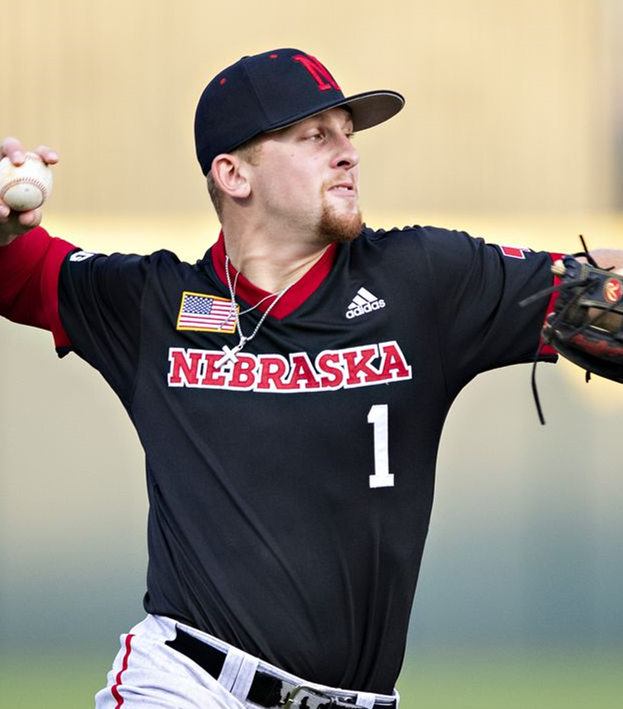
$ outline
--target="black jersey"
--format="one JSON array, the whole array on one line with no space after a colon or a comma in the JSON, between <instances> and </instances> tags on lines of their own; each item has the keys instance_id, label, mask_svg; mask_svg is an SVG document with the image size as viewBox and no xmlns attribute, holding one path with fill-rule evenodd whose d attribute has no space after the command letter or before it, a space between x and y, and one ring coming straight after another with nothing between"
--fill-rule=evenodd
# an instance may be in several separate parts
<instances>
[{"instance_id":1,"label":"black jersey","mask_svg":"<svg viewBox=\"0 0 623 709\"><path fill-rule=\"evenodd\" d=\"M148 612L173 617L216 636L312 682L390 694L402 664L410 611L431 511L436 455L443 423L455 395L479 372L533 358L547 304L542 301L522 310L517 301L552 284L550 254L504 249L460 233L434 228L413 227L385 232L366 229L353 243L336 246L274 308L234 361L219 362L239 341L223 269L223 237L195 266L183 263L166 250L148 256L72 254L65 259L59 282L60 316L75 351L104 375L129 413L145 450L150 508L148 526L149 563L145 607ZM270 301L239 317L245 336L253 332ZM251 286L240 276L237 300L242 312L258 302Z\"/></svg>"}]
</instances>

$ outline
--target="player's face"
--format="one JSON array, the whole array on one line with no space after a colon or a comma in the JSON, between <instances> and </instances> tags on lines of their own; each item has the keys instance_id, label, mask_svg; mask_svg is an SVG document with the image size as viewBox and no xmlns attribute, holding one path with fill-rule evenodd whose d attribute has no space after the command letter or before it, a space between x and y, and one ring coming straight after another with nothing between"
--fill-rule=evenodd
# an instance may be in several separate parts
<instances>
[{"instance_id":1,"label":"player's face","mask_svg":"<svg viewBox=\"0 0 623 709\"><path fill-rule=\"evenodd\" d=\"M349 112L342 109L332 109L288 128L265 136L258 164L253 169L252 192L268 222L307 233L315 240L325 242L353 240L360 232L362 224L358 198L359 156L352 143L353 127Z\"/></svg>"}]
</instances>

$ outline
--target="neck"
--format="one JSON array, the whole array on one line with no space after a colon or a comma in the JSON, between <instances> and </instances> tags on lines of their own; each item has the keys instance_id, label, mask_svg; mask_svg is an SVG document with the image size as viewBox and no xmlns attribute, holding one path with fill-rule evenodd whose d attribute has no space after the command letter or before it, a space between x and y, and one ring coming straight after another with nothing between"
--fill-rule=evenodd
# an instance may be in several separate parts
<instances>
[{"instance_id":1,"label":"neck","mask_svg":"<svg viewBox=\"0 0 623 709\"><path fill-rule=\"evenodd\" d=\"M230 229L223 225L226 252L233 267L259 288L268 292L274 293L299 280L321 258L327 247L312 240L303 241L295 238L290 233L268 234L264 231Z\"/></svg>"}]
</instances>

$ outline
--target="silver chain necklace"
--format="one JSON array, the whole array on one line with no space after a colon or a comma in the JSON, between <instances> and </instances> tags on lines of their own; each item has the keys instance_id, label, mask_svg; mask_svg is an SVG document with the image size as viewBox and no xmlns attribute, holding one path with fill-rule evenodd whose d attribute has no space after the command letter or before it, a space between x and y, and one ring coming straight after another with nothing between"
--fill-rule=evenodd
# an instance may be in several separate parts
<instances>
[{"instance_id":1,"label":"silver chain necklace","mask_svg":"<svg viewBox=\"0 0 623 709\"><path fill-rule=\"evenodd\" d=\"M231 303L231 310L223 325L230 321L233 315L235 324L238 330L239 336L239 343L230 349L226 344L222 348L224 355L215 364L215 368L220 368L224 364L228 362L235 364L237 361L237 354L242 350L245 345L255 337L269 313L291 286L293 284L289 284L276 293L266 296L253 306L239 313L236 305L235 296L235 291L239 274L237 271L233 287L232 285L229 268L230 260L228 255L225 256L225 268L228 288L230 293ZM258 322L254 330L249 336L245 336L242 331L240 320L240 315L249 313L270 297L274 297L273 301L267 308Z\"/></svg>"}]
</instances>

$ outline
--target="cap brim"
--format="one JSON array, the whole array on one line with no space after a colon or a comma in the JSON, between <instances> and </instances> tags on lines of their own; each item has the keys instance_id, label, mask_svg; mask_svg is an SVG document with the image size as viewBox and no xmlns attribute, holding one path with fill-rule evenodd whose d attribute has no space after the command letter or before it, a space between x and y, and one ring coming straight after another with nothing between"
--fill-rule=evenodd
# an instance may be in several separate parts
<instances>
[{"instance_id":1,"label":"cap brim","mask_svg":"<svg viewBox=\"0 0 623 709\"><path fill-rule=\"evenodd\" d=\"M405 106L405 100L402 95L393 91L385 90L381 91L367 92L349 97L338 104L348 107L351 111L355 131L367 129L383 122L397 114Z\"/></svg>"},{"instance_id":2,"label":"cap brim","mask_svg":"<svg viewBox=\"0 0 623 709\"><path fill-rule=\"evenodd\" d=\"M272 128L265 132L272 132L286 128L314 116L335 108L344 107L349 109L352 117L354 130L359 131L375 126L387 120L397 114L405 106L405 98L397 92L389 90L377 90L358 94L338 100L333 103L325 105L322 109L298 116L294 119Z\"/></svg>"}]
</instances>

